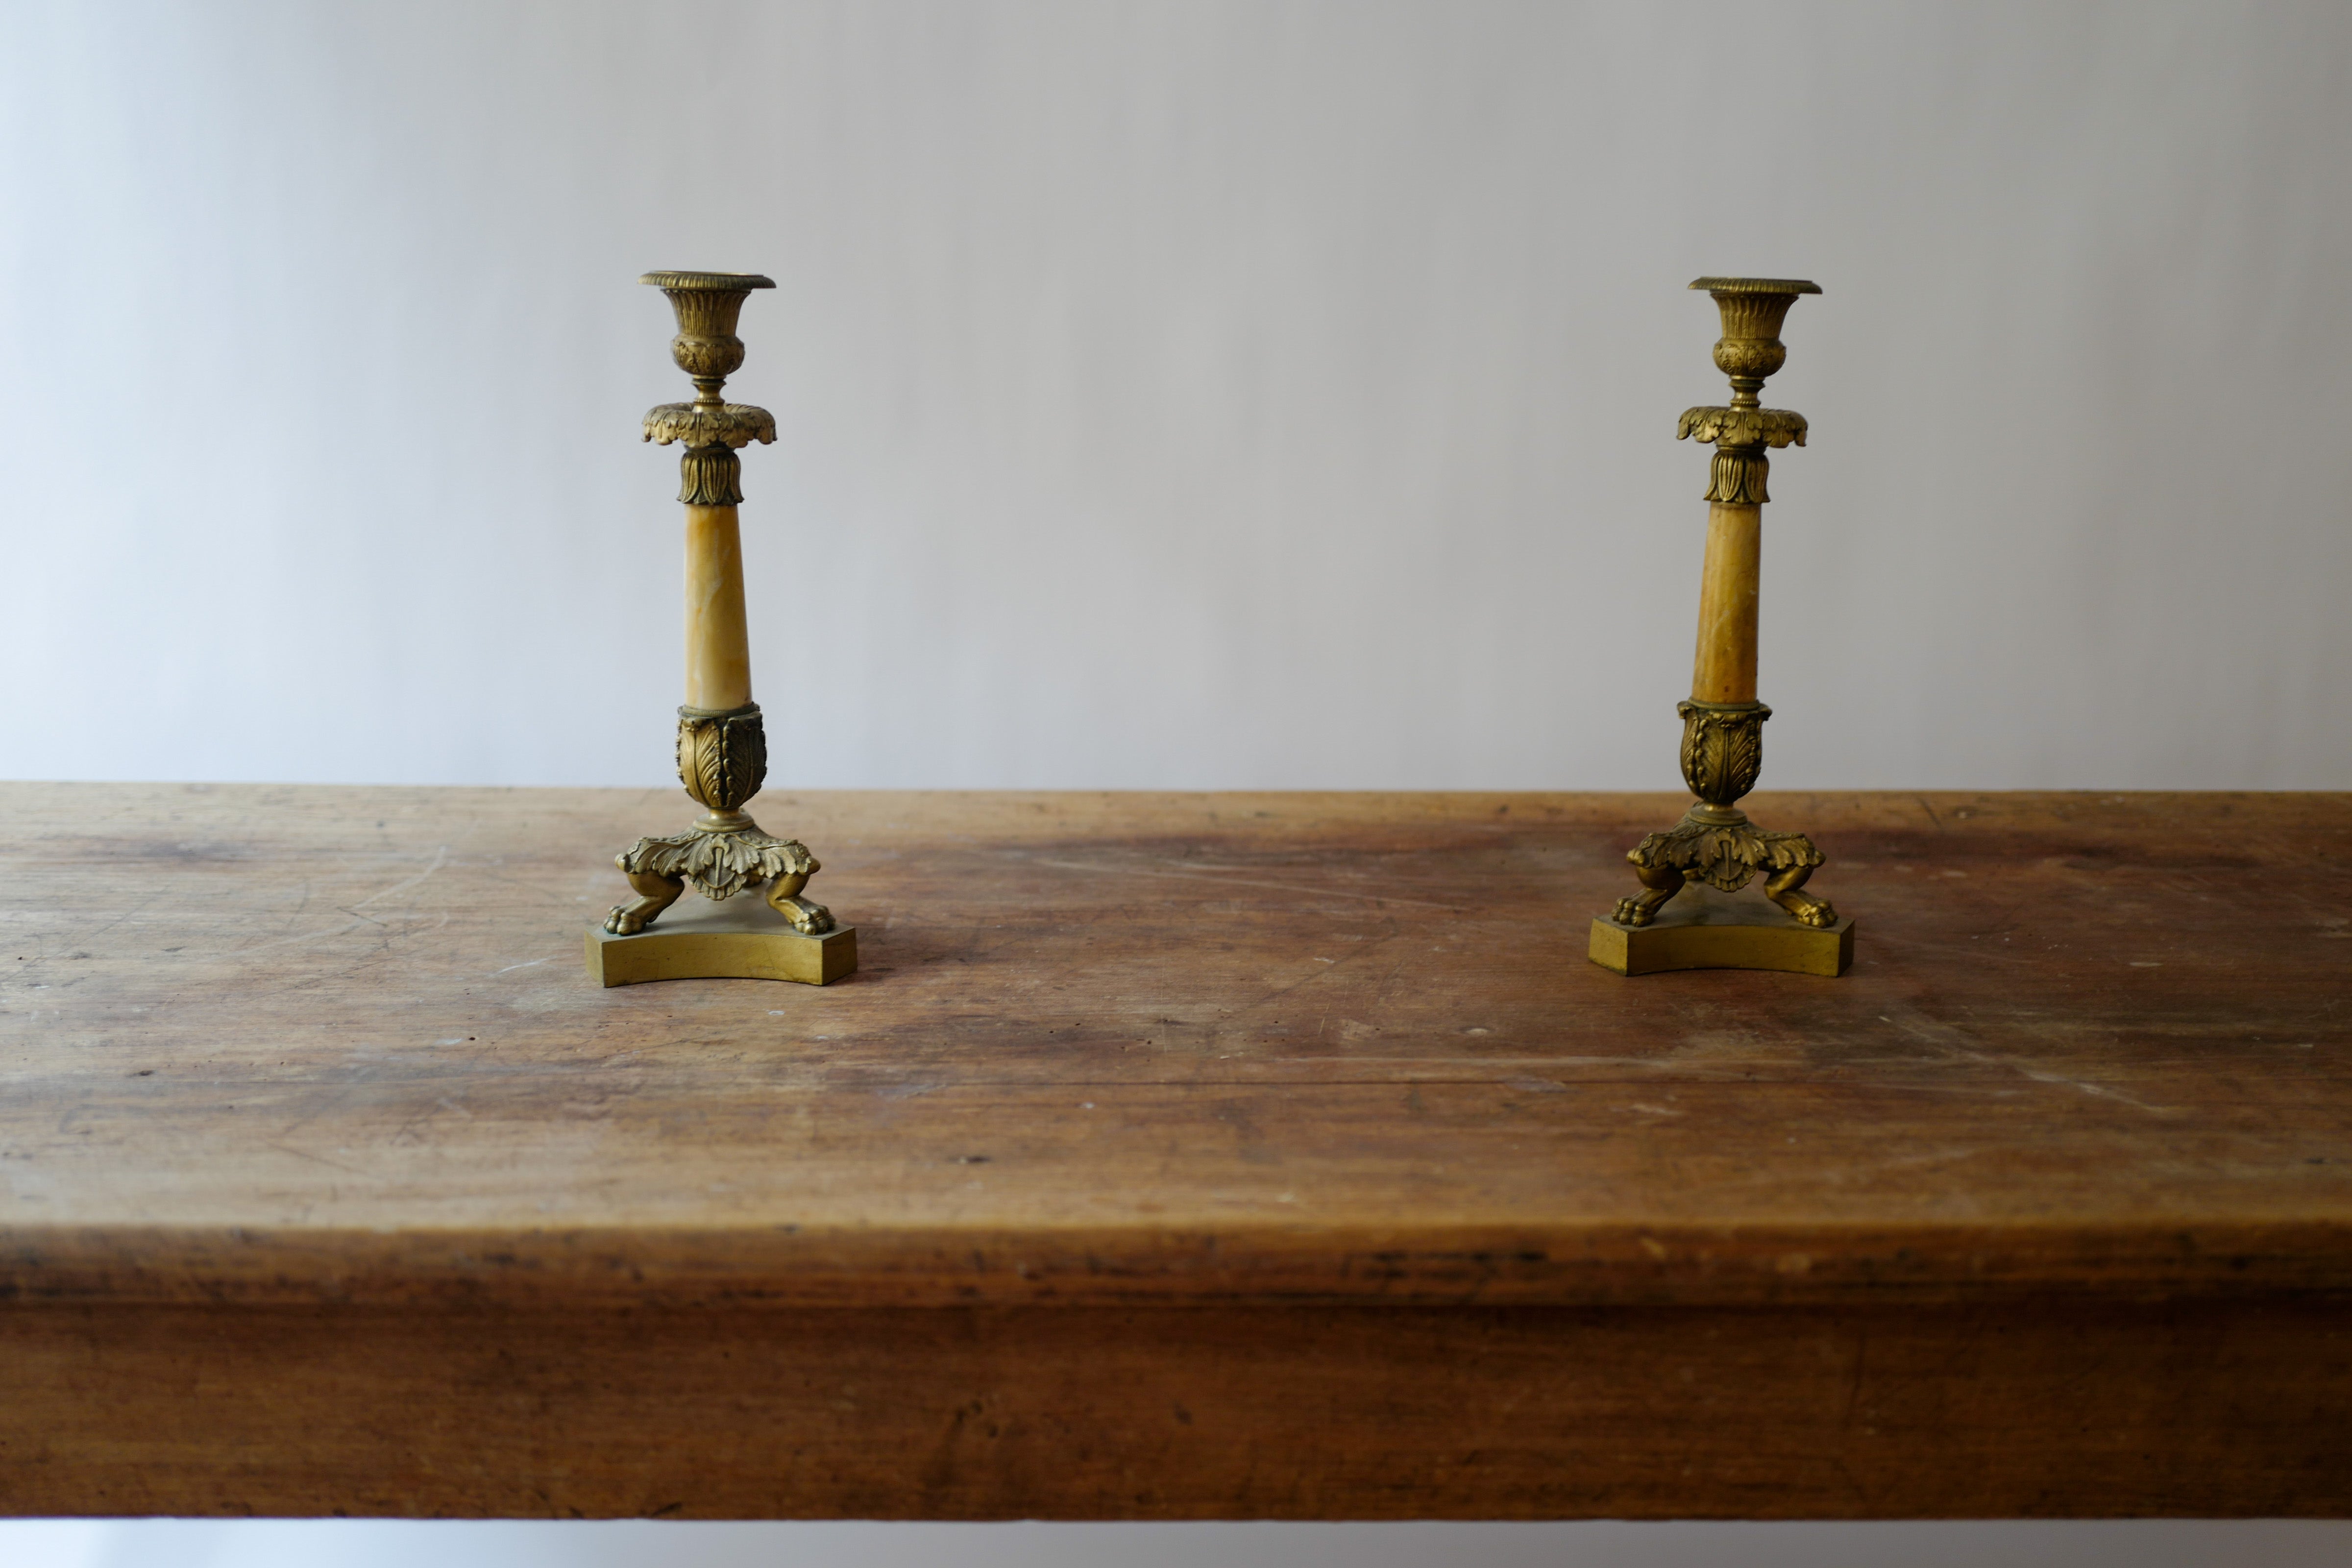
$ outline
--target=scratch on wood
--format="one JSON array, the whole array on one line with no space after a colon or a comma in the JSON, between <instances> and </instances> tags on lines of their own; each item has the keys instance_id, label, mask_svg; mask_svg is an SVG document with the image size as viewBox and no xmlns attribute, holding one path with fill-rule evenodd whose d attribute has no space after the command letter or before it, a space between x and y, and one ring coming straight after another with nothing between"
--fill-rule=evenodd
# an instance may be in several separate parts
<instances>
[{"instance_id":1,"label":"scratch on wood","mask_svg":"<svg viewBox=\"0 0 2352 1568\"><path fill-rule=\"evenodd\" d=\"M1468 908L1391 894L1351 892L1344 889L1234 877L1221 872L1202 873L1149 869L1129 866L1108 866L1084 862L1040 859L1032 863L1056 868L1114 876L1137 876L1234 886L1244 886L1296 893L1313 898L1341 898L1376 904L1402 904L1460 913L1468 912Z\"/></svg>"}]
</instances>

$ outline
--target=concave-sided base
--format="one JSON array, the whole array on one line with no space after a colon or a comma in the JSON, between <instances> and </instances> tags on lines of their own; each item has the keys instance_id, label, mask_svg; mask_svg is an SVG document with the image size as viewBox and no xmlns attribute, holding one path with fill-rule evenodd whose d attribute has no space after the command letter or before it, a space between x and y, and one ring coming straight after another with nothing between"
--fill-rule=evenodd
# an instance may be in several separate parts
<instances>
[{"instance_id":1,"label":"concave-sided base","mask_svg":"<svg viewBox=\"0 0 2352 1568\"><path fill-rule=\"evenodd\" d=\"M1605 968L1626 975L1700 968L1746 968L1834 976L1843 973L1853 962L1854 921L1846 916L1829 928L1811 928L1798 922L1752 888L1731 895L1693 882L1664 905L1650 925L1634 929L1603 917L1592 921L1589 957Z\"/></svg>"},{"instance_id":2,"label":"concave-sided base","mask_svg":"<svg viewBox=\"0 0 2352 1568\"><path fill-rule=\"evenodd\" d=\"M740 978L787 981L823 985L849 974L856 966L856 930L845 925L814 937L796 931L754 891L717 903L690 894L663 913L650 929L629 936L614 935L597 925L585 933L586 965L591 978L606 987L661 980L693 978Z\"/></svg>"}]
</instances>

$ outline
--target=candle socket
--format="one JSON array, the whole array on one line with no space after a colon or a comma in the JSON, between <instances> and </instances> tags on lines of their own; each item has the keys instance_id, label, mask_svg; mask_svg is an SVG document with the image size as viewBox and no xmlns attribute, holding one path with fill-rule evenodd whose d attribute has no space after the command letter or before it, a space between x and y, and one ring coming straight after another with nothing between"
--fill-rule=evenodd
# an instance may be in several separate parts
<instances>
[{"instance_id":1,"label":"candle socket","mask_svg":"<svg viewBox=\"0 0 2352 1568\"><path fill-rule=\"evenodd\" d=\"M1689 286L1711 293L1723 321L1714 362L1731 380L1730 404L1689 408L1678 422L1677 436L1716 445L1706 494L1710 513L1692 697L1677 706L1684 722L1681 771L1696 801L1678 826L1646 837L1627 855L1643 891L1619 900L1610 917L1594 921L1590 952L1593 960L1622 974L1698 967L1745 967L1837 974L1851 962L1853 923L1802 888L1824 857L1805 835L1759 829L1736 805L1758 782L1768 708L1756 700L1757 614L1761 512L1768 497L1769 449L1806 443L1807 423L1801 414L1759 406L1763 382L1786 362L1780 327L1798 296L1822 292L1809 280L1703 278ZM1765 900L1713 897L1738 894L1759 875ZM1671 910L1665 907L1692 882L1702 886Z\"/></svg>"},{"instance_id":2,"label":"candle socket","mask_svg":"<svg viewBox=\"0 0 2352 1568\"><path fill-rule=\"evenodd\" d=\"M766 410L723 401L722 385L746 356L734 329L750 291L774 286L759 275L667 271L646 274L639 281L664 289L678 325L671 345L673 362L694 380L695 401L657 406L644 417L644 439L660 444L683 443L681 500L688 511L688 705L679 707L676 750L678 776L689 797L708 809L684 833L641 839L614 860L638 897L612 910L600 929L588 933L587 960L591 975L608 986L644 980L726 975L825 983L855 969L855 932L801 893L821 866L803 843L769 835L742 809L765 781L767 747L761 710L751 699L737 508L741 500L738 447L775 440L774 419ZM747 915L715 915L655 931L656 921L691 887L709 900L722 901L766 882L765 908Z\"/></svg>"}]
</instances>

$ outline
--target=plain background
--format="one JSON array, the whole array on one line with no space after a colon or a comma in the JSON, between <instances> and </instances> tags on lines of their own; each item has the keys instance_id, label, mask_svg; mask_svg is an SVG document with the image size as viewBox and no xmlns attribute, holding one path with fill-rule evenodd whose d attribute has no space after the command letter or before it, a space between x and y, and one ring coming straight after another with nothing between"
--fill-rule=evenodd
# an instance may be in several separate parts
<instances>
[{"instance_id":1,"label":"plain background","mask_svg":"<svg viewBox=\"0 0 2352 1568\"><path fill-rule=\"evenodd\" d=\"M1765 564L1766 786L2346 787L2352 731L2334 685L2352 657L2345 380L2352 369L2352 8L2344 5L1292 4L1282 0L851 1L840 5L0 4L0 484L8 581L0 776L642 784L666 780L679 676L677 451L637 444L645 407L689 395L647 268L756 268L781 285L748 304L736 395L775 411L781 440L744 458L756 679L781 785L1672 787L1704 524L1705 452L1671 438L1681 408L1725 397L1701 273L1813 277L1769 400L1811 417L1812 445L1775 458Z\"/></svg>"},{"instance_id":2,"label":"plain background","mask_svg":"<svg viewBox=\"0 0 2352 1568\"><path fill-rule=\"evenodd\" d=\"M2298 787L2352 786L2352 731L2337 690L2352 650L2345 388L2352 340L2352 6L2315 5L1297 4L1274 0L725 4L0 4L0 653L7 676L0 776L649 785L666 779L679 671L676 453L637 445L642 410L688 395L647 268L761 269L731 395L775 411L782 438L744 459L756 679L785 785L1672 788L1704 518L1705 453L1671 438L1679 410L1724 396L1702 272L1813 277L1767 401L1809 415L1813 445L1775 458L1764 592L1767 786ZM436 1533L440 1562L1949 1562L2315 1563L2347 1542L2325 1527L1902 1527L1895 1535L1558 1525L1528 1530L963 1534L814 1526L745 1534ZM334 1547L257 1527L17 1526L0 1538L72 1563L401 1560L419 1538L350 1525Z\"/></svg>"}]
</instances>

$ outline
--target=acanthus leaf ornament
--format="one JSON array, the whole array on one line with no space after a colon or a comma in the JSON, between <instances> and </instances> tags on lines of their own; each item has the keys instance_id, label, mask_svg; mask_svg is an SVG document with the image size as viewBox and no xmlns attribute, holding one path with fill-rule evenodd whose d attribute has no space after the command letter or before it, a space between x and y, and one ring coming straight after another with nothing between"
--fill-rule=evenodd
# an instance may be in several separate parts
<instances>
[{"instance_id":1,"label":"acanthus leaf ornament","mask_svg":"<svg viewBox=\"0 0 2352 1568\"><path fill-rule=\"evenodd\" d=\"M744 498L740 485L740 462L731 448L722 445L688 447L681 456L681 486L677 500L687 506L730 507L740 505Z\"/></svg>"},{"instance_id":2,"label":"acanthus leaf ornament","mask_svg":"<svg viewBox=\"0 0 2352 1568\"><path fill-rule=\"evenodd\" d=\"M762 881L797 877L803 883L822 867L800 841L776 838L753 826L727 832L695 831L666 837L644 837L616 858L615 865L625 873L684 882L713 900L725 900ZM821 918L800 927L813 933L832 928L830 913L821 911Z\"/></svg>"},{"instance_id":3,"label":"acanthus leaf ornament","mask_svg":"<svg viewBox=\"0 0 2352 1568\"><path fill-rule=\"evenodd\" d=\"M1685 410L1677 422L1676 439L1694 438L1703 443L1736 446L1804 447L1809 426L1804 416L1789 410L1701 405Z\"/></svg>"},{"instance_id":4,"label":"acanthus leaf ornament","mask_svg":"<svg viewBox=\"0 0 2352 1568\"><path fill-rule=\"evenodd\" d=\"M1677 422L1676 439L1691 438L1718 447L1710 463L1710 482L1705 500L1729 504L1761 505L1768 501L1769 449L1805 445L1809 426L1803 416L1796 412L1735 404L1731 405L1698 405L1685 410Z\"/></svg>"},{"instance_id":5,"label":"acanthus leaf ornament","mask_svg":"<svg viewBox=\"0 0 2352 1568\"><path fill-rule=\"evenodd\" d=\"M676 749L679 780L689 796L715 812L734 812L759 792L766 774L767 756L762 713L757 704L721 712L681 707Z\"/></svg>"},{"instance_id":6,"label":"acanthus leaf ornament","mask_svg":"<svg viewBox=\"0 0 2352 1568\"><path fill-rule=\"evenodd\" d=\"M1677 705L1685 726L1679 757L1683 774L1693 794L1705 804L1728 807L1752 789L1760 773L1763 722L1770 718L1770 709L1760 703L1721 705L1685 701Z\"/></svg>"},{"instance_id":7,"label":"acanthus leaf ornament","mask_svg":"<svg viewBox=\"0 0 2352 1568\"><path fill-rule=\"evenodd\" d=\"M656 406L644 416L643 439L661 446L682 441L690 448L718 445L736 448L753 443L772 444L777 437L774 418L767 410L751 405L725 403L714 409L692 404L671 404Z\"/></svg>"}]
</instances>

